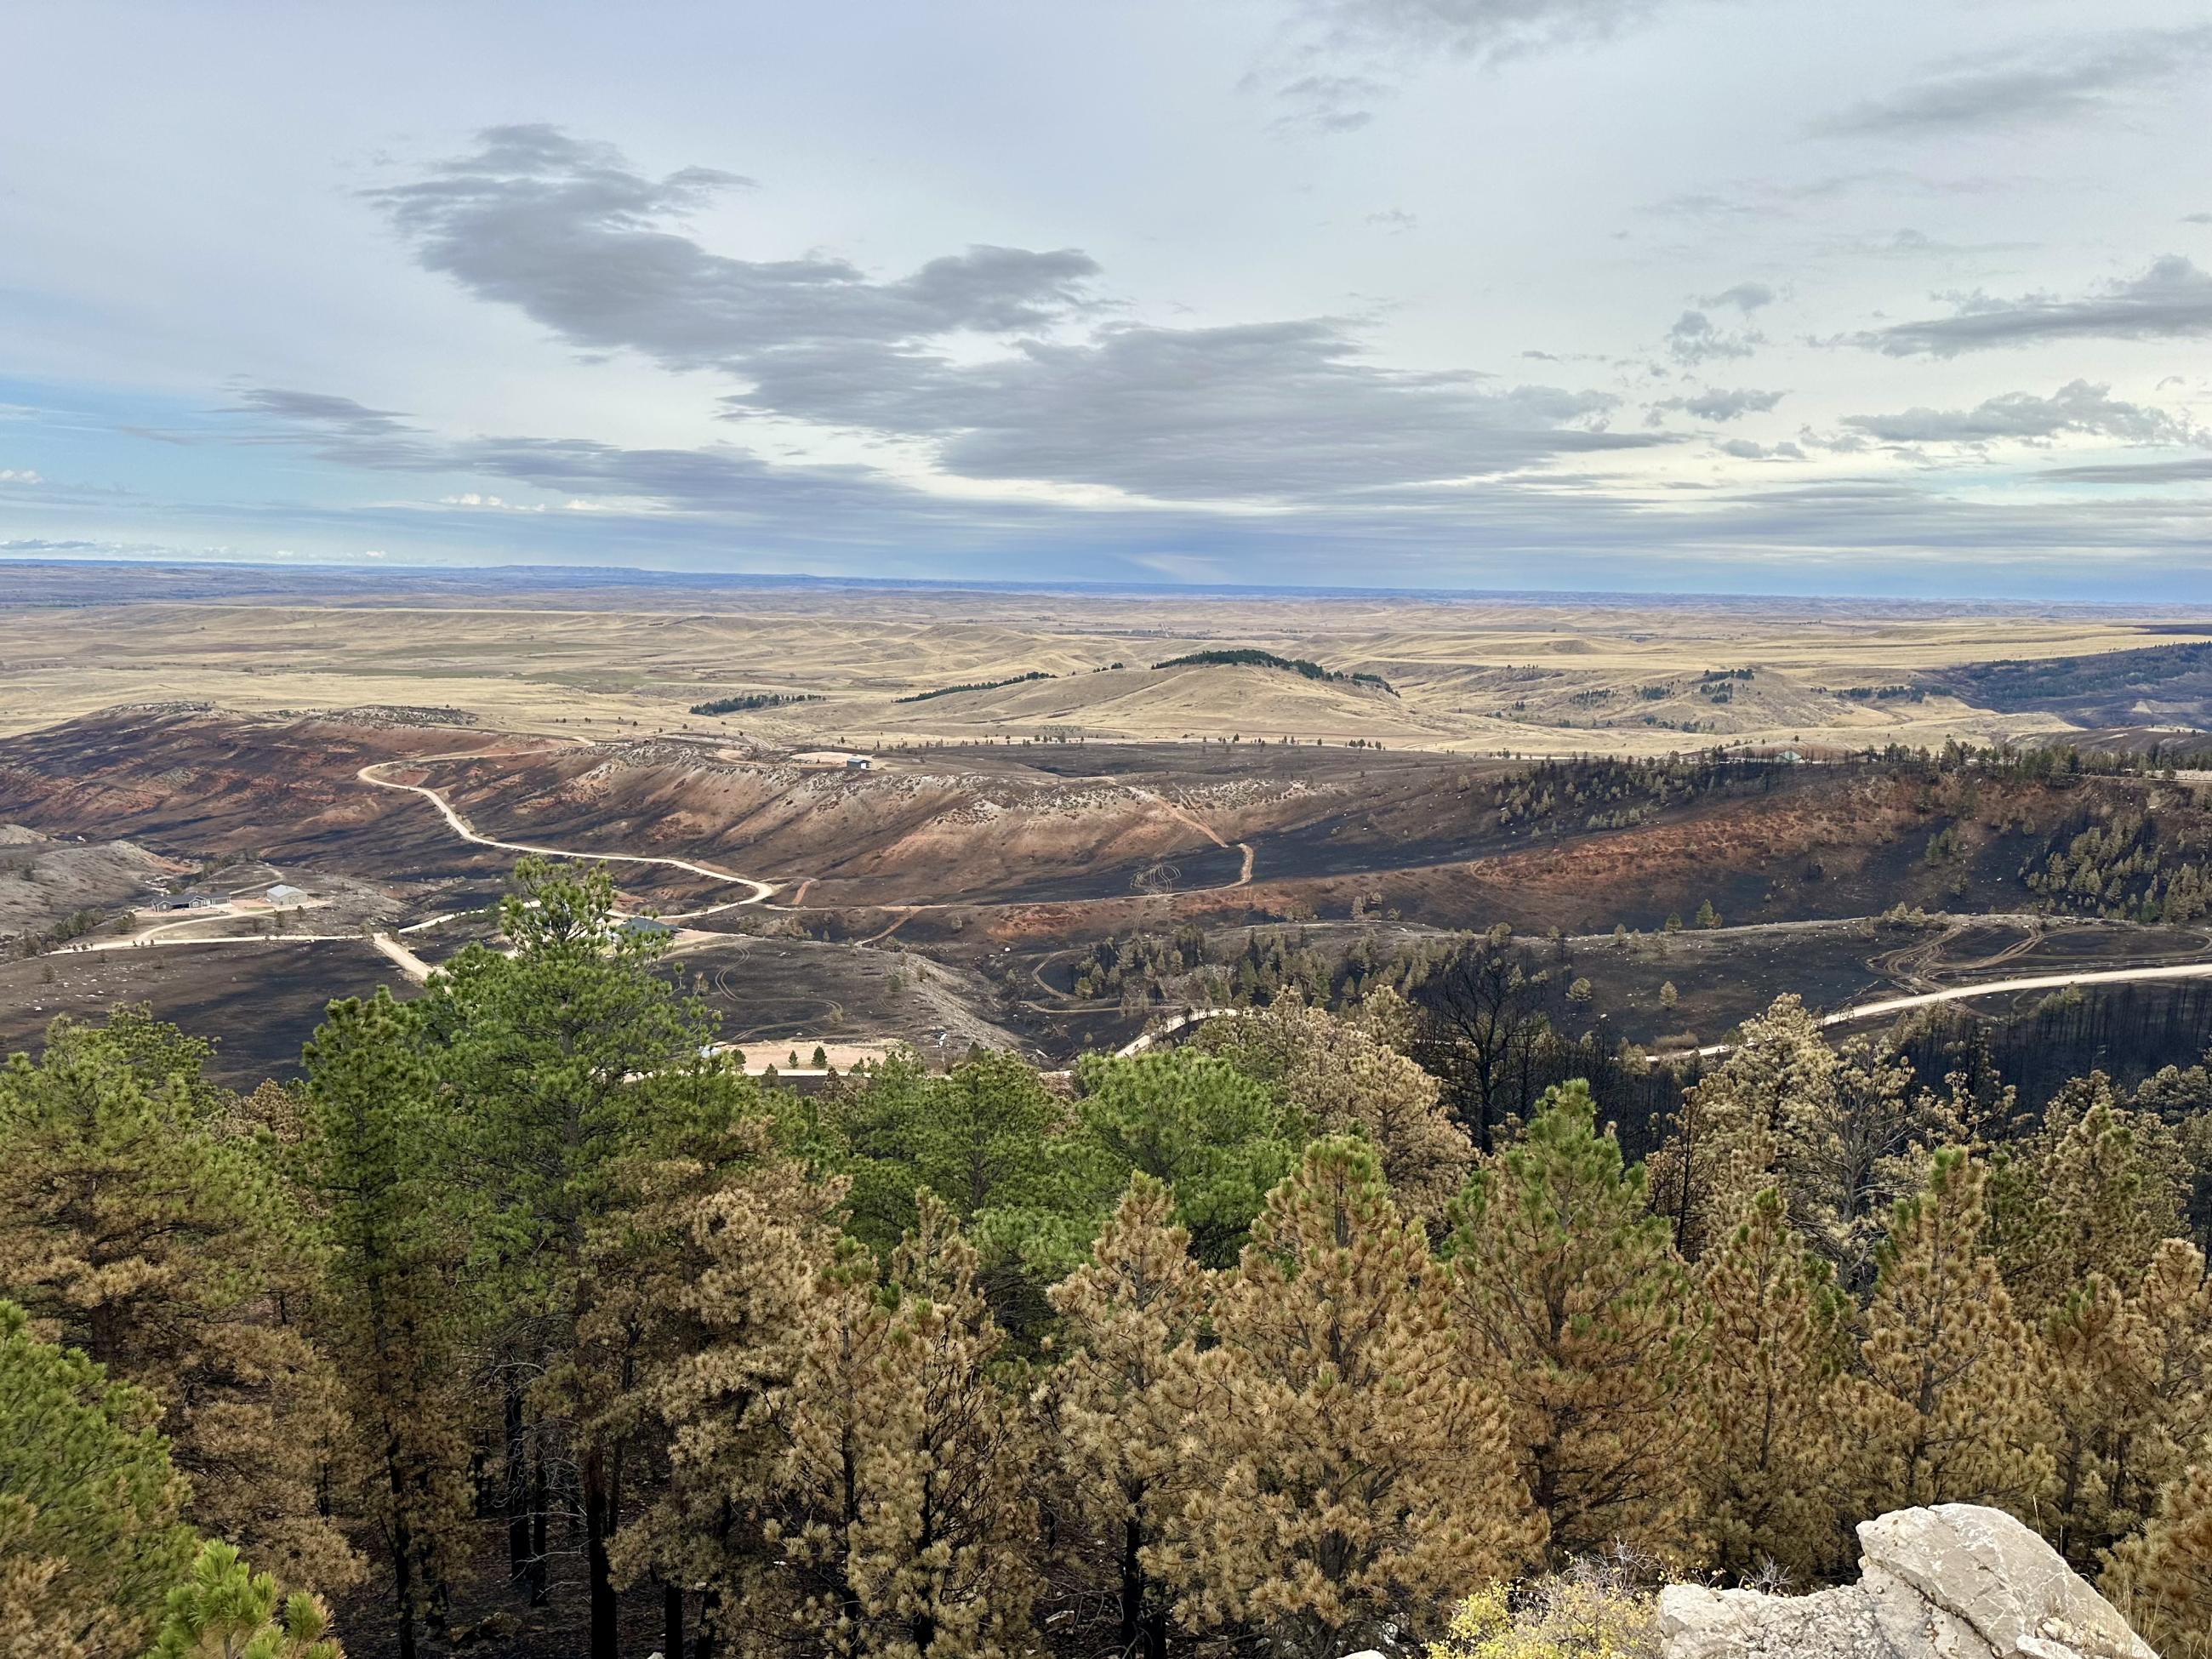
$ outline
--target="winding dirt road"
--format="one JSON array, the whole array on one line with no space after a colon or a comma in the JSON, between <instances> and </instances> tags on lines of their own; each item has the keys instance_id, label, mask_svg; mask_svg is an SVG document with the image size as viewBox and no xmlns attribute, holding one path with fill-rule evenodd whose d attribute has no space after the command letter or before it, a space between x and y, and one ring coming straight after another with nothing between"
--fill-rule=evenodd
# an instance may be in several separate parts
<instances>
[{"instance_id":1,"label":"winding dirt road","mask_svg":"<svg viewBox=\"0 0 2212 1659\"><path fill-rule=\"evenodd\" d=\"M1231 843L1193 813L1154 792L1131 784L1123 786L1131 794L1162 809L1170 816L1211 842L1217 848L1228 851L1232 846L1243 854L1240 872L1234 880L1215 889L1193 890L1204 891L1222 890L1250 884L1255 862L1255 848L1248 842Z\"/></svg>"},{"instance_id":2,"label":"winding dirt road","mask_svg":"<svg viewBox=\"0 0 2212 1659\"><path fill-rule=\"evenodd\" d=\"M431 801L456 835L475 844L501 849L572 860L667 867L711 879L744 886L751 890L748 897L684 912L665 914L660 919L672 921L703 916L740 907L763 903L780 890L777 884L690 860L671 856L583 851L492 838L477 833L438 791L426 785L398 782L375 775L385 766L420 764L420 760L374 763L357 770L357 781L379 787L413 793ZM422 759L450 758L454 757L428 757Z\"/></svg>"}]
</instances>

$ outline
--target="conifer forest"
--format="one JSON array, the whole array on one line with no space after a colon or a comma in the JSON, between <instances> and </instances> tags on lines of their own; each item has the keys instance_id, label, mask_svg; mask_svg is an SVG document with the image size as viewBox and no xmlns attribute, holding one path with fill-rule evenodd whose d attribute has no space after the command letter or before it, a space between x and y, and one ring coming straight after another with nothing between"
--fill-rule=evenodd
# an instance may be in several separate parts
<instances>
[{"instance_id":1,"label":"conifer forest","mask_svg":"<svg viewBox=\"0 0 2212 1659\"><path fill-rule=\"evenodd\" d=\"M208 1080L209 1041L130 1009L56 1028L0 1073L0 1629L9 1656L574 1653L682 1656L1340 1655L1368 1647L1463 1656L1639 1650L1543 1645L1487 1615L1517 1586L1659 1575L1808 1589L1850 1575L1853 1522L1893 1508L1959 1499L2002 1507L2033 1527L2171 1656L2212 1653L2212 1072L2171 1065L2124 1087L2094 1070L2023 1097L1991 1052L1922 1028L1836 1042L1788 994L1660 1096L1616 1066L1515 1092L1551 1050L1581 1058L1562 1002L1534 1012L1504 934L1474 935L1427 977L1310 1002L1295 982L1167 1046L1051 1073L983 1050L939 1071L895 1055L802 1094L742 1070L650 933L619 929L607 876L525 860L501 918L510 950L467 949L415 998L332 1001L294 1084L239 1093Z\"/></svg>"}]
</instances>

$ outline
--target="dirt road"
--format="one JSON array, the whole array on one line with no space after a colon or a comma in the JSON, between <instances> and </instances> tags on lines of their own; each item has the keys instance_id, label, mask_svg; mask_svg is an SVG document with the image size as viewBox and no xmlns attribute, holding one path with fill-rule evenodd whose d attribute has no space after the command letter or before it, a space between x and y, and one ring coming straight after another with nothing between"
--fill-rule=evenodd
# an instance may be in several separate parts
<instances>
[{"instance_id":1,"label":"dirt road","mask_svg":"<svg viewBox=\"0 0 2212 1659\"><path fill-rule=\"evenodd\" d=\"M1841 1026L1940 1004L1986 996L2082 986L2212 978L2212 961L2139 968L2067 972L2022 976L1877 1000L1845 1007L1820 1016L1818 1023L1824 1028ZM1726 1054L1733 1045L1722 1043L1653 1056L1658 1059L1680 1059L1693 1054L1707 1059Z\"/></svg>"},{"instance_id":2,"label":"dirt road","mask_svg":"<svg viewBox=\"0 0 2212 1659\"><path fill-rule=\"evenodd\" d=\"M428 786L392 781L375 775L386 765L420 763L409 761L377 763L361 768L356 775L360 781L380 787L413 793L431 801L456 835L475 844L506 850L586 861L652 866L670 868L711 879L745 886L752 890L746 898L662 916L665 921L702 916L739 907L763 903L780 890L776 884L693 860L672 856L581 851L498 839L478 834L437 790Z\"/></svg>"}]
</instances>

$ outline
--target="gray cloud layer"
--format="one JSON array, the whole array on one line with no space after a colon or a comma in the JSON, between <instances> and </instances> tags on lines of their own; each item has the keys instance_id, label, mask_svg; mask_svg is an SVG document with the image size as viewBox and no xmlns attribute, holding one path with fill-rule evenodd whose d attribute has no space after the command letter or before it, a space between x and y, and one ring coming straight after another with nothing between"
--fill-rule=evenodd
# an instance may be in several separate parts
<instances>
[{"instance_id":1,"label":"gray cloud layer","mask_svg":"<svg viewBox=\"0 0 2212 1659\"><path fill-rule=\"evenodd\" d=\"M1855 337L1856 343L1892 356L1929 355L1947 356L1967 351L2086 337L2135 340L2212 336L2212 276L2181 255L2160 258L2138 276L2103 284L2086 295L2069 298L2039 293L2006 301L1979 292L1954 297L1950 317L1904 323Z\"/></svg>"},{"instance_id":2,"label":"gray cloud layer","mask_svg":"<svg viewBox=\"0 0 2212 1659\"><path fill-rule=\"evenodd\" d=\"M2160 462L2088 464L2051 469L2039 476L2055 481L2120 485L2160 484L2212 482L2212 456Z\"/></svg>"},{"instance_id":3,"label":"gray cloud layer","mask_svg":"<svg viewBox=\"0 0 2212 1659\"><path fill-rule=\"evenodd\" d=\"M1295 499L1498 473L1564 455L1665 441L1601 429L1613 399L1602 392L1498 385L1473 373L1406 373L1364 362L1357 337L1330 318L1215 328L1095 327L1097 264L1081 252L975 247L885 282L836 258L754 263L711 252L669 223L708 191L732 188L731 177L693 168L656 180L633 171L617 153L540 126L488 131L475 153L436 167L422 179L374 192L422 263L483 298L514 306L576 345L597 350L629 348L671 368L720 369L746 383L725 400L734 418L769 414L925 443L945 469L971 477L1103 485L1167 500ZM959 335L994 343L995 356L951 355L945 343ZM1726 354L1729 338L1717 335L1705 349Z\"/></svg>"},{"instance_id":4,"label":"gray cloud layer","mask_svg":"<svg viewBox=\"0 0 2212 1659\"><path fill-rule=\"evenodd\" d=\"M1660 10L1662 0L1310 0L1307 9L1337 40L1448 52L1463 57L1493 58L1608 37Z\"/></svg>"},{"instance_id":5,"label":"gray cloud layer","mask_svg":"<svg viewBox=\"0 0 2212 1659\"><path fill-rule=\"evenodd\" d=\"M428 179L372 191L427 269L449 275L478 296L509 303L580 346L635 349L672 368L746 368L787 345L845 340L896 345L965 331L998 334L1043 327L1082 308L1097 264L1075 249L1042 252L979 245L890 282L873 281L846 261L818 258L754 263L713 254L663 226L671 219L750 180L710 169L687 168L656 180L633 172L611 147L576 141L547 125L488 129L474 154L436 166Z\"/></svg>"},{"instance_id":6,"label":"gray cloud layer","mask_svg":"<svg viewBox=\"0 0 2212 1659\"><path fill-rule=\"evenodd\" d=\"M1655 410L1681 411L1700 420L1723 422L1736 419L1748 414L1771 411L1786 393L1780 391L1713 388L1698 394L1664 399L1651 405Z\"/></svg>"},{"instance_id":7,"label":"gray cloud layer","mask_svg":"<svg viewBox=\"0 0 2212 1659\"><path fill-rule=\"evenodd\" d=\"M2117 103L2116 94L2178 79L2197 70L2212 53L2212 27L2173 30L2138 30L2088 41L2072 40L1991 61L1985 58L1874 100L1865 100L1817 125L1815 131L1827 136L1923 137L1960 130L2069 120L2103 112Z\"/></svg>"},{"instance_id":8,"label":"gray cloud layer","mask_svg":"<svg viewBox=\"0 0 2212 1659\"><path fill-rule=\"evenodd\" d=\"M1978 444L2004 441L2045 441L2063 434L2095 435L2137 443L2185 442L2196 436L2187 422L2167 412L2113 398L2106 386L2075 380L2048 398L2015 392L1987 399L1971 410L1945 410L1918 407L1892 415L1847 416L1841 423L1846 428L1887 442Z\"/></svg>"}]
</instances>

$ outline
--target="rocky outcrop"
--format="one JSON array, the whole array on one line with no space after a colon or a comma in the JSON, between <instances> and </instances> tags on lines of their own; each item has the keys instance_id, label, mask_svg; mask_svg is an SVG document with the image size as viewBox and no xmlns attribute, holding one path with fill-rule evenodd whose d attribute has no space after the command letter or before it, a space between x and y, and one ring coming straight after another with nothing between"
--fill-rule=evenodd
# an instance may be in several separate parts
<instances>
[{"instance_id":1,"label":"rocky outcrop","mask_svg":"<svg viewBox=\"0 0 2212 1659\"><path fill-rule=\"evenodd\" d=\"M1861 1582L1797 1598L1677 1584L1661 1592L1658 1613L1664 1659L2158 1659L2118 1613L2031 1529L2004 1511L1954 1504L1896 1511L1860 1525Z\"/></svg>"}]
</instances>

